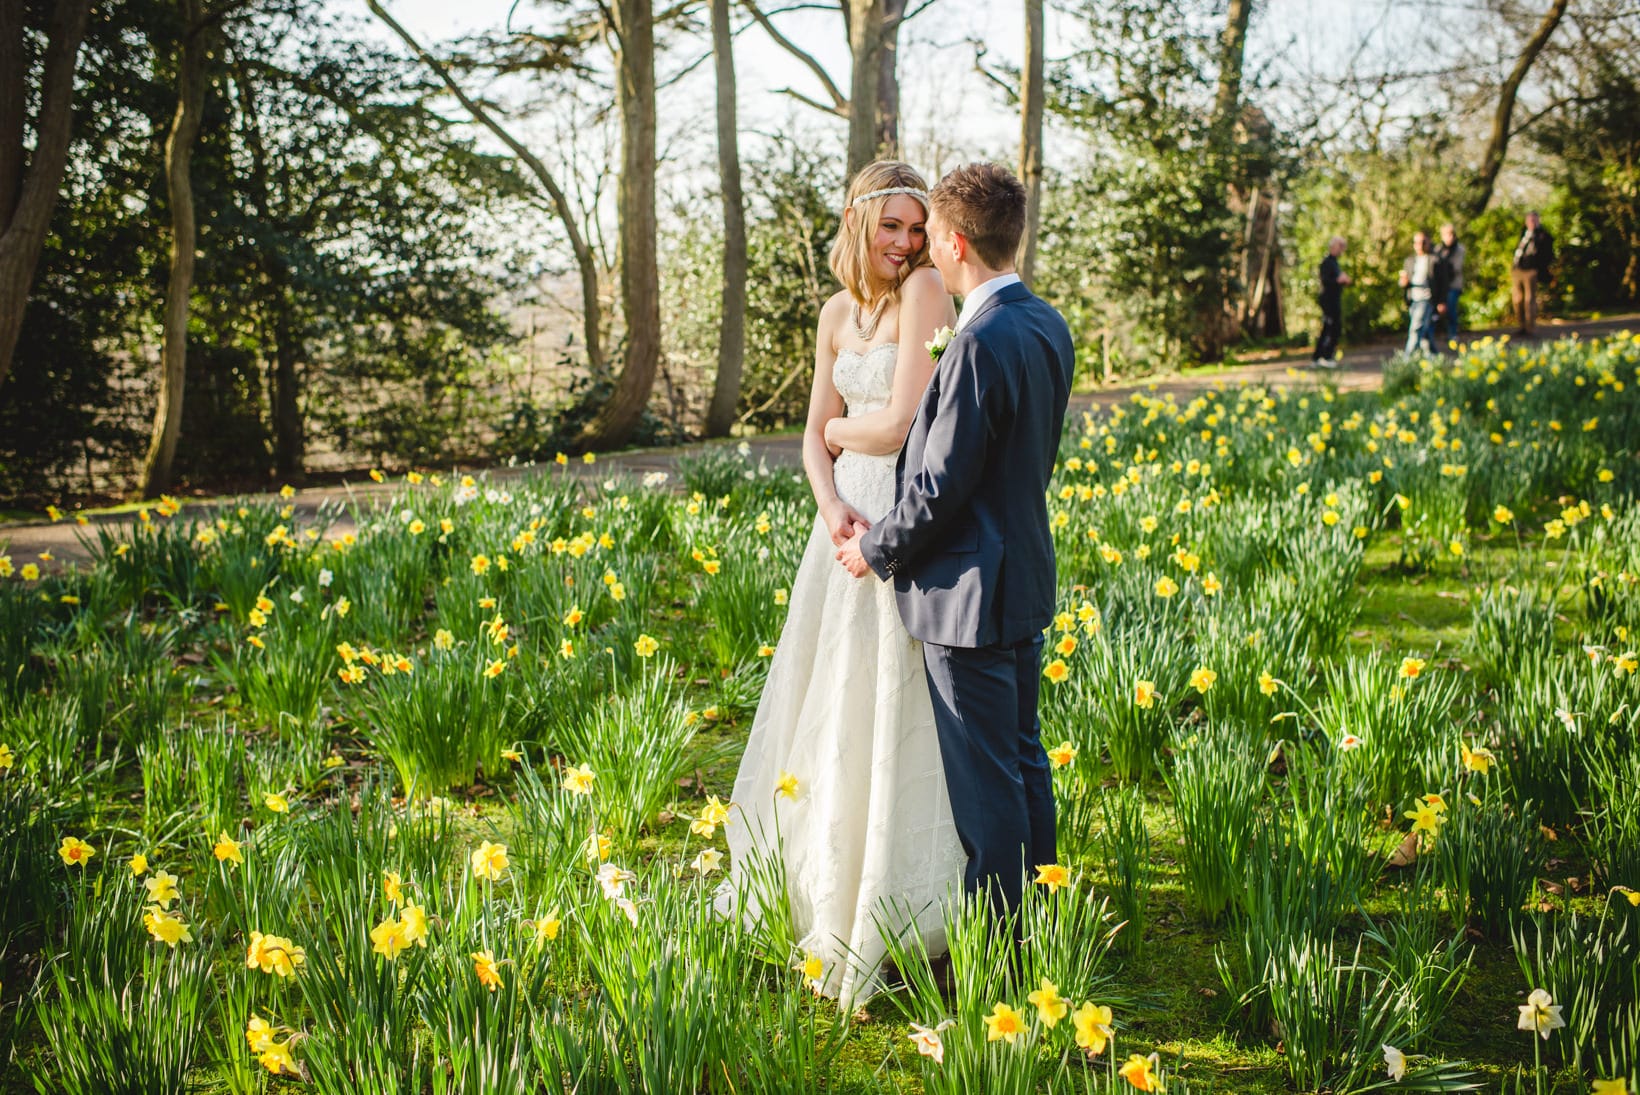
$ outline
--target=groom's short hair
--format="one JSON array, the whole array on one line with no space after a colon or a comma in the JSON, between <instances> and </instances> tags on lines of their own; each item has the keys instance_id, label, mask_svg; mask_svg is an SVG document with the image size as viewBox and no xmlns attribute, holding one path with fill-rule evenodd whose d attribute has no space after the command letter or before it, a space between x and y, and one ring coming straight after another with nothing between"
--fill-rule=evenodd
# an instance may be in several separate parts
<instances>
[{"instance_id":1,"label":"groom's short hair","mask_svg":"<svg viewBox=\"0 0 1640 1095\"><path fill-rule=\"evenodd\" d=\"M1012 267L1025 228L1026 192L1021 182L1005 168L991 163L971 163L951 170L930 191L930 206L950 229L962 235L974 249L981 261L989 268L1000 269Z\"/></svg>"}]
</instances>

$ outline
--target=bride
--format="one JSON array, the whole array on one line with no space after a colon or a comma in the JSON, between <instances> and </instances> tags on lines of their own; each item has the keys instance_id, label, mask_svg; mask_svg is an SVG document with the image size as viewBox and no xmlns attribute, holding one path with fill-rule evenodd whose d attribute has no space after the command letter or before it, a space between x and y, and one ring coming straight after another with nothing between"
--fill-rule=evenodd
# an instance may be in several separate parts
<instances>
[{"instance_id":1,"label":"bride","mask_svg":"<svg viewBox=\"0 0 1640 1095\"><path fill-rule=\"evenodd\" d=\"M792 586L790 607L732 794L746 823L727 826L732 862L729 888L743 892L760 856L779 856L796 944L815 988L850 1010L877 992L885 949L880 933L917 926L932 949L943 947L942 898L961 889L965 858L952 817L920 645L909 637L897 612L892 584L854 579L834 560L834 549L894 507L897 456L935 364L924 344L956 320L950 297L930 262L925 227L929 207L925 181L903 162L877 162L862 169L849 186L841 229L830 253L830 266L843 287L822 308L816 339L816 365L803 448L805 469L818 505L818 517Z\"/></svg>"}]
</instances>

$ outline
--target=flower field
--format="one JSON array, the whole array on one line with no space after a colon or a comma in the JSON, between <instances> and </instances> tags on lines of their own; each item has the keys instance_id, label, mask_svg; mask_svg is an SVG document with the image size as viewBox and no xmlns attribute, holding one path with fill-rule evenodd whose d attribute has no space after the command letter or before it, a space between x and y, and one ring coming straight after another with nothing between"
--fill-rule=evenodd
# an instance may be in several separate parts
<instances>
[{"instance_id":1,"label":"flower field","mask_svg":"<svg viewBox=\"0 0 1640 1095\"><path fill-rule=\"evenodd\" d=\"M411 474L377 507L305 523L278 497L200 513L163 501L125 539L103 534L90 567L66 572L0 553L0 1090L55 1092L982 1092L1471 1090L1634 1093L1640 1068L1640 336L1596 342L1478 343L1454 363L1396 363L1381 394L1223 386L1182 402L1149 394L1067 423L1051 498L1063 610L1049 634L1041 715L1059 797L1060 863L1036 865L1014 958L1010 935L967 906L950 910L951 986L939 983L914 937L889 942L905 983L850 1018L808 989L826 972L794 946L775 863L742 883L769 913L752 925L714 911L738 804L726 801L813 513L806 484L725 450L645 481L556 466L517 482ZM767 788L800 811L808 772Z\"/></svg>"}]
</instances>

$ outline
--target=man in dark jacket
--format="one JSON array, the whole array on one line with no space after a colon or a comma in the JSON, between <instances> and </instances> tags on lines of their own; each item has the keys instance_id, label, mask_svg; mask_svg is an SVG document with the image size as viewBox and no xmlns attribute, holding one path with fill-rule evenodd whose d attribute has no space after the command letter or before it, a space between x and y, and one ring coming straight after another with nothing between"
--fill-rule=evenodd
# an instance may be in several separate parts
<instances>
[{"instance_id":1,"label":"man in dark jacket","mask_svg":"<svg viewBox=\"0 0 1640 1095\"><path fill-rule=\"evenodd\" d=\"M1543 227L1537 211L1530 211L1525 218L1525 229L1514 251L1510 280L1512 301L1519 334L1530 337L1534 335L1538 311L1538 297L1540 286L1545 285L1550 277L1554 258L1553 240L1549 232Z\"/></svg>"},{"instance_id":2,"label":"man in dark jacket","mask_svg":"<svg viewBox=\"0 0 1640 1095\"><path fill-rule=\"evenodd\" d=\"M1342 288L1350 284L1352 279L1340 269L1339 258L1347 247L1344 237L1335 235L1329 241L1327 254L1320 264L1318 272L1319 288L1317 299L1322 313L1321 329L1316 342L1312 365L1321 368L1336 368L1337 347L1341 333L1341 302Z\"/></svg>"}]
</instances>

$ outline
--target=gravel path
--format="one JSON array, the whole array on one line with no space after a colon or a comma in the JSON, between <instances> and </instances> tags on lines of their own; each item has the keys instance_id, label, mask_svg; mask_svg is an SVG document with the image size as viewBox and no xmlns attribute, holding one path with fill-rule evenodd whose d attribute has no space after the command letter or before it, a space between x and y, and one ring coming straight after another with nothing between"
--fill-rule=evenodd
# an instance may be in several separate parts
<instances>
[{"instance_id":1,"label":"gravel path","mask_svg":"<svg viewBox=\"0 0 1640 1095\"><path fill-rule=\"evenodd\" d=\"M1185 397L1220 385L1265 384L1316 386L1324 380L1350 390L1374 389L1381 383L1381 365L1400 343L1384 340L1349 350L1338 369L1319 374L1306 368L1307 351L1295 351L1225 372L1198 376L1178 376L1149 383L1129 384L1073 395L1069 413L1125 401L1136 391ZM87 561L91 558L80 538L95 538L99 531L117 532L137 520L135 513L124 512L90 517L90 527L82 528L73 520L0 524L0 552L8 553L16 565L38 560L43 552L51 557L46 566L60 567ZM600 456L595 466L571 465L581 474L605 476L616 470L640 475L652 471L675 471L677 458L723 442L713 442L679 447L630 451ZM363 503L392 494L397 483L377 484L362 475L360 481L297 490L293 500L298 518L311 517L326 503ZM1579 322L1545 322L1539 331L1542 338L1557 338L1572 334L1595 338L1625 329L1640 329L1640 313ZM772 466L798 466L802 460L800 434L747 439L754 455ZM530 474L537 466L489 468L488 480L504 481ZM351 522L343 518L331 527L338 533L346 531ZM188 503L193 512L210 506L210 502Z\"/></svg>"}]
</instances>

